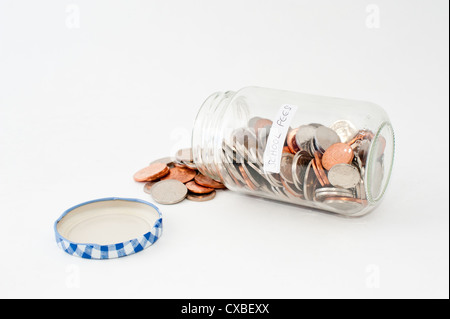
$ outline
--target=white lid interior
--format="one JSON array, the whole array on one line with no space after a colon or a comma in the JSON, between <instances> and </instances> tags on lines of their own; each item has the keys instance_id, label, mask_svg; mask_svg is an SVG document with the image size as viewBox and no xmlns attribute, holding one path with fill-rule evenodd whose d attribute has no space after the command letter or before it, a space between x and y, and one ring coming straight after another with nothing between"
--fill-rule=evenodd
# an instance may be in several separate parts
<instances>
[{"instance_id":1,"label":"white lid interior","mask_svg":"<svg viewBox=\"0 0 450 319\"><path fill-rule=\"evenodd\" d=\"M57 224L57 230L61 236L75 243L87 243L105 245L120 243L128 241L135 238L139 238L150 231L154 226L159 217L158 211L151 206L144 203L124 200L109 200L90 203L74 209L65 215Z\"/></svg>"}]
</instances>

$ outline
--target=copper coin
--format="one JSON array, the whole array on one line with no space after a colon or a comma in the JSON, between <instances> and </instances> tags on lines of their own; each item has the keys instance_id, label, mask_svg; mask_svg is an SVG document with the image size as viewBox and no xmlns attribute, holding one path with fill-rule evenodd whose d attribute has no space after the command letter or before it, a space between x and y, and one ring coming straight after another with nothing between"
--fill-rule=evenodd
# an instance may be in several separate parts
<instances>
[{"instance_id":1,"label":"copper coin","mask_svg":"<svg viewBox=\"0 0 450 319\"><path fill-rule=\"evenodd\" d=\"M298 128L294 129L291 129L288 133L286 139L286 143L291 153L296 154L299 150L300 152L300 148L297 143L296 138L297 131L300 129Z\"/></svg>"},{"instance_id":2,"label":"copper coin","mask_svg":"<svg viewBox=\"0 0 450 319\"><path fill-rule=\"evenodd\" d=\"M169 172L169 168L166 164L162 163L154 163L140 170L134 174L134 180L138 182L147 182L156 180L168 174Z\"/></svg>"},{"instance_id":3,"label":"copper coin","mask_svg":"<svg viewBox=\"0 0 450 319\"><path fill-rule=\"evenodd\" d=\"M224 184L221 183L216 181L211 178L200 173L196 175L194 179L196 183L202 186L218 189L222 189L226 188Z\"/></svg>"},{"instance_id":4,"label":"copper coin","mask_svg":"<svg viewBox=\"0 0 450 319\"><path fill-rule=\"evenodd\" d=\"M188 193L186 198L189 200L199 202L207 201L212 199L215 198L216 194L216 193L215 189L214 191L208 194L195 194L190 192Z\"/></svg>"},{"instance_id":5,"label":"copper coin","mask_svg":"<svg viewBox=\"0 0 450 319\"><path fill-rule=\"evenodd\" d=\"M260 135L261 132L268 134L273 123L271 120L267 119L260 119L256 121L253 128L256 135L256 136Z\"/></svg>"},{"instance_id":6,"label":"copper coin","mask_svg":"<svg viewBox=\"0 0 450 319\"><path fill-rule=\"evenodd\" d=\"M239 171L241 174L244 180L244 181L250 189L255 190L257 190L257 188L252 182L250 178L246 172L243 166L241 165L239 165Z\"/></svg>"},{"instance_id":7,"label":"copper coin","mask_svg":"<svg viewBox=\"0 0 450 319\"><path fill-rule=\"evenodd\" d=\"M356 142L356 141L365 139L372 140L374 136L373 132L372 132L368 130L360 130L356 136L349 142L346 144L351 145Z\"/></svg>"},{"instance_id":8,"label":"copper coin","mask_svg":"<svg viewBox=\"0 0 450 319\"><path fill-rule=\"evenodd\" d=\"M295 185L291 184L286 181L282 179L281 178L281 182L283 185L284 189L292 195L296 197L303 198L303 194L302 193L298 193L293 189L295 189Z\"/></svg>"},{"instance_id":9,"label":"copper coin","mask_svg":"<svg viewBox=\"0 0 450 319\"><path fill-rule=\"evenodd\" d=\"M325 169L328 170L332 167L337 164L349 164L352 162L354 155L352 148L348 145L344 143L337 143L332 145L327 149L323 155L322 160L322 164Z\"/></svg>"},{"instance_id":10,"label":"copper coin","mask_svg":"<svg viewBox=\"0 0 450 319\"><path fill-rule=\"evenodd\" d=\"M169 179L174 179L179 181L183 183L186 183L192 180L196 176L197 172L194 170L187 168L177 167L173 167L175 168L171 168L168 174L162 178L160 179L164 180Z\"/></svg>"},{"instance_id":11,"label":"copper coin","mask_svg":"<svg viewBox=\"0 0 450 319\"><path fill-rule=\"evenodd\" d=\"M145 184L143 189L145 193L151 194L151 188L160 180L155 180L157 181L148 182Z\"/></svg>"},{"instance_id":12,"label":"copper coin","mask_svg":"<svg viewBox=\"0 0 450 319\"><path fill-rule=\"evenodd\" d=\"M314 155L313 164L313 169L320 183L323 187L326 186L330 185L330 183L326 174L323 168L321 158L319 151L316 151Z\"/></svg>"},{"instance_id":13,"label":"copper coin","mask_svg":"<svg viewBox=\"0 0 450 319\"><path fill-rule=\"evenodd\" d=\"M186 186L190 192L197 194L206 194L210 193L214 191L214 188L206 187L202 186L198 184L194 181L189 181L191 182L186 183Z\"/></svg>"}]
</instances>

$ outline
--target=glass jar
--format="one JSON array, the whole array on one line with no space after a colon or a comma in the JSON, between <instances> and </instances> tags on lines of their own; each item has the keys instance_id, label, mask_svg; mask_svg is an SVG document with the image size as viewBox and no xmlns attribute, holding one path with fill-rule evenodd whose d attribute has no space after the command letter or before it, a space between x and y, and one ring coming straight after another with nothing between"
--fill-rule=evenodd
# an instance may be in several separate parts
<instances>
[{"instance_id":1,"label":"glass jar","mask_svg":"<svg viewBox=\"0 0 450 319\"><path fill-rule=\"evenodd\" d=\"M218 92L209 96L203 104L195 120L192 138L193 158L199 172L223 183L229 190L348 216L360 216L367 213L380 203L390 178L394 155L394 133L386 112L377 105L367 102L335 98L257 87L247 87L238 91Z\"/></svg>"}]
</instances>

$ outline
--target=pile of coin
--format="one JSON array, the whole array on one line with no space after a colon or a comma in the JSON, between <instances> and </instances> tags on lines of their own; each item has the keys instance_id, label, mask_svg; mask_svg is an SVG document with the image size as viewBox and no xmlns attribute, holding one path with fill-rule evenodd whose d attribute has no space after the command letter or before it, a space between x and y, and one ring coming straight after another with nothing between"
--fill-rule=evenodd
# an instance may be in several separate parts
<instances>
[{"instance_id":1,"label":"pile of coin","mask_svg":"<svg viewBox=\"0 0 450 319\"><path fill-rule=\"evenodd\" d=\"M264 169L264 153L272 123L269 119L256 117L249 120L246 127L242 127L233 131L230 137L223 141L220 168L220 175L229 189L265 197L332 211L351 214L360 210L367 205L367 198L364 181L368 150L375 135L369 130L357 130L353 124L346 120L339 120L329 127L315 123L300 126L296 128L290 128L286 137L280 163L280 174L271 173ZM383 156L378 159L379 171L377 177L380 185L383 178Z\"/></svg>"},{"instance_id":2,"label":"pile of coin","mask_svg":"<svg viewBox=\"0 0 450 319\"><path fill-rule=\"evenodd\" d=\"M144 188L144 192L150 194L155 201L161 204L173 204L178 203L186 198L193 201L205 201L213 199L216 194L216 189L225 189L224 185L198 172L192 158L192 150L188 148L179 150L176 154L174 158L170 157L161 158L150 163L150 165L141 169L134 174L134 180L138 182L145 182Z\"/></svg>"}]
</instances>

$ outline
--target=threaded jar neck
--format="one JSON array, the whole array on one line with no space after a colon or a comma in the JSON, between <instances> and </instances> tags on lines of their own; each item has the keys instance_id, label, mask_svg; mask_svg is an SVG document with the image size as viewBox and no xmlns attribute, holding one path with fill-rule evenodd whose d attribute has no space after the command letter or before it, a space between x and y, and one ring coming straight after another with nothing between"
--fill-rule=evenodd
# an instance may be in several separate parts
<instances>
[{"instance_id":1,"label":"threaded jar neck","mask_svg":"<svg viewBox=\"0 0 450 319\"><path fill-rule=\"evenodd\" d=\"M204 175L208 176L223 183L223 179L220 174L220 170L219 166L221 161L222 145L223 141L224 127L228 124L224 118L231 101L237 92L232 91L225 92L217 92L209 96L202 105L198 113L194 123L192 135L192 144L193 158L198 170Z\"/></svg>"}]
</instances>

